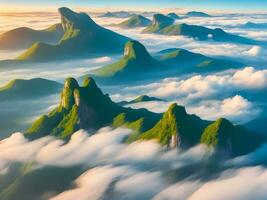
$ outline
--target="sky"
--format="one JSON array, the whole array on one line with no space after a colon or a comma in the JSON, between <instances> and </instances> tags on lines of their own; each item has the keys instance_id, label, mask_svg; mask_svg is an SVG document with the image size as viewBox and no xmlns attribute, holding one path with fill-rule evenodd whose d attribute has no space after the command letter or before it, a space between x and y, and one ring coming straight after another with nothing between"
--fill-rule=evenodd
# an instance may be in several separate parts
<instances>
[{"instance_id":1,"label":"sky","mask_svg":"<svg viewBox=\"0 0 267 200\"><path fill-rule=\"evenodd\" d=\"M131 10L136 9L136 10L145 8L151 10L161 8L194 8L200 10L248 10L267 11L267 0L204 0L127 0L129 1L123 0L47 0L43 1L31 0L0 0L0 9L4 10L13 9L36 8L53 8L63 6L96 8L100 9L120 9Z\"/></svg>"}]
</instances>

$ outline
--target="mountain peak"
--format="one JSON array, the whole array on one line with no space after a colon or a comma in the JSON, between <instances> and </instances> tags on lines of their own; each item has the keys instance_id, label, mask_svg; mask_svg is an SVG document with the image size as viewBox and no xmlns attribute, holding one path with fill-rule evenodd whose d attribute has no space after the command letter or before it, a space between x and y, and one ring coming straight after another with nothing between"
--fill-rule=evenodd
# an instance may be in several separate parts
<instances>
[{"instance_id":1,"label":"mountain peak","mask_svg":"<svg viewBox=\"0 0 267 200\"><path fill-rule=\"evenodd\" d=\"M84 27L88 27L90 25L96 25L96 23L85 13L77 13L66 7L62 7L58 9L58 10L61 16L61 20L62 26L65 31L72 28L76 29L78 28L80 29Z\"/></svg>"},{"instance_id":2,"label":"mountain peak","mask_svg":"<svg viewBox=\"0 0 267 200\"><path fill-rule=\"evenodd\" d=\"M153 24L155 25L159 25L157 26L163 27L171 25L174 23L174 19L171 18L161 14L155 14L153 17Z\"/></svg>"},{"instance_id":3,"label":"mountain peak","mask_svg":"<svg viewBox=\"0 0 267 200\"><path fill-rule=\"evenodd\" d=\"M173 103L169 108L165 114L168 116L181 117L187 115L186 111L184 106L177 105L176 103Z\"/></svg>"},{"instance_id":4,"label":"mountain peak","mask_svg":"<svg viewBox=\"0 0 267 200\"><path fill-rule=\"evenodd\" d=\"M61 99L60 104L63 108L70 109L75 103L74 95L74 91L79 88L78 82L73 78L69 77L71 78L67 78L65 81L63 90L61 94Z\"/></svg>"},{"instance_id":5,"label":"mountain peak","mask_svg":"<svg viewBox=\"0 0 267 200\"><path fill-rule=\"evenodd\" d=\"M128 58L129 59L142 60L144 61L148 59L152 59L151 55L148 52L144 46L140 42L136 41L132 40L134 41L130 41L125 44L124 53L124 57Z\"/></svg>"},{"instance_id":6,"label":"mountain peak","mask_svg":"<svg viewBox=\"0 0 267 200\"><path fill-rule=\"evenodd\" d=\"M167 18L168 17L175 19L180 19L180 18L177 14L172 12L172 13L167 14Z\"/></svg>"}]
</instances>

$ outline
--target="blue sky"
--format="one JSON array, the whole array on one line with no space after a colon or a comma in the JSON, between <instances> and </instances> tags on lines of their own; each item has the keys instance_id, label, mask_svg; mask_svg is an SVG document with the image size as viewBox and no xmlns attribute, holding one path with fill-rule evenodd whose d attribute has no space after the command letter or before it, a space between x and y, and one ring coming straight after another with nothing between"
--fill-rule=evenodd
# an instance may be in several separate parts
<instances>
[{"instance_id":1,"label":"blue sky","mask_svg":"<svg viewBox=\"0 0 267 200\"><path fill-rule=\"evenodd\" d=\"M0 6L23 7L40 7L44 6L55 7L63 6L96 7L100 7L107 8L107 7L131 9L136 8L143 8L147 7L151 9L152 8L166 8L175 7L192 8L204 10L208 9L212 9L243 10L267 10L267 0L132 0L72 0L45 0L41 1L37 0L0 0Z\"/></svg>"}]
</instances>

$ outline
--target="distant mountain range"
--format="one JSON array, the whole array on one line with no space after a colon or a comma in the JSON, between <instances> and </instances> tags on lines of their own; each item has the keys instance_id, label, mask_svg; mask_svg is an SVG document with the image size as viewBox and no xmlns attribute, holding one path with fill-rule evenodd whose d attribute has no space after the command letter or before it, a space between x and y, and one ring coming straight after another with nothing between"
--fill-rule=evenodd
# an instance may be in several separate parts
<instances>
[{"instance_id":1,"label":"distant mountain range","mask_svg":"<svg viewBox=\"0 0 267 200\"><path fill-rule=\"evenodd\" d=\"M36 43L17 58L21 61L49 61L67 59L72 59L86 57L93 57L105 54L106 55L108 54L121 53L124 45L124 44L130 39L121 35L97 25L87 14L83 13L76 13L71 10L65 7L58 9L61 16L61 23L65 33L57 45L51 45L44 43Z\"/></svg>"},{"instance_id":2,"label":"distant mountain range","mask_svg":"<svg viewBox=\"0 0 267 200\"><path fill-rule=\"evenodd\" d=\"M128 101L123 101L116 103L122 106L131 104L140 103L147 102L156 101L165 102L165 100L154 97L151 97L146 95L142 95L132 100Z\"/></svg>"},{"instance_id":3,"label":"distant mountain range","mask_svg":"<svg viewBox=\"0 0 267 200\"><path fill-rule=\"evenodd\" d=\"M127 18L132 16L135 15L129 12L124 11L110 12L109 11L103 14L99 15L99 17L106 18L112 17L117 18Z\"/></svg>"},{"instance_id":4,"label":"distant mountain range","mask_svg":"<svg viewBox=\"0 0 267 200\"><path fill-rule=\"evenodd\" d=\"M24 27L14 29L6 32L0 35L0 49L3 50L8 50L25 49L30 47L33 43L38 42L43 42L51 44L56 44L60 39L63 36L64 32L62 27L61 24L55 24L46 29L42 30L35 30L30 28Z\"/></svg>"},{"instance_id":5,"label":"distant mountain range","mask_svg":"<svg viewBox=\"0 0 267 200\"><path fill-rule=\"evenodd\" d=\"M191 12L187 12L185 15L189 17L210 17L212 16L208 14L203 12L195 11L189 11Z\"/></svg>"},{"instance_id":6,"label":"distant mountain range","mask_svg":"<svg viewBox=\"0 0 267 200\"><path fill-rule=\"evenodd\" d=\"M228 42L233 43L238 43L252 45L263 44L259 41L257 41L247 38L228 33L219 28L213 29L207 28L203 26L194 25L190 25L183 23L174 24L174 20L172 18L159 14L155 14L157 15L154 15L152 24L145 29L144 28L143 33L155 33L165 35L170 35L172 36L177 35L181 35L192 38L196 40L203 41Z\"/></svg>"},{"instance_id":7,"label":"distant mountain range","mask_svg":"<svg viewBox=\"0 0 267 200\"><path fill-rule=\"evenodd\" d=\"M62 86L60 83L40 78L35 78L30 80L16 79L11 81L6 85L5 86L0 88L0 100L1 102L8 101L8 102L13 101L26 100L38 98L44 96L55 94L59 92Z\"/></svg>"},{"instance_id":8,"label":"distant mountain range","mask_svg":"<svg viewBox=\"0 0 267 200\"><path fill-rule=\"evenodd\" d=\"M267 23L260 23L248 22L246 23L239 26L239 27L247 29L267 29Z\"/></svg>"},{"instance_id":9,"label":"distant mountain range","mask_svg":"<svg viewBox=\"0 0 267 200\"><path fill-rule=\"evenodd\" d=\"M234 68L238 68L244 66L243 64L231 61L210 58L197 53L193 53L183 49L170 49L164 50L158 53L156 57L152 57L143 45L137 41L129 41L125 46L125 51L123 57L118 61L112 64L102 67L91 72L92 76L99 80L108 81L108 80L116 82L130 81L152 79L163 78L169 76L173 76L185 73L193 73L195 72L200 73L213 71L217 71Z\"/></svg>"},{"instance_id":10,"label":"distant mountain range","mask_svg":"<svg viewBox=\"0 0 267 200\"><path fill-rule=\"evenodd\" d=\"M188 115L185 108L176 104L172 104L164 114L157 114L144 109L137 109L125 108L111 101L111 99L100 90L92 78L85 78L82 88L74 78L68 78L65 83L61 95L60 104L47 115L41 117L26 131L25 136L31 139L35 139L49 134L64 139L69 139L74 132L80 129L97 129L105 126L126 127L133 129L134 133L128 138L128 142L139 140L145 140L156 139L159 143L174 148L178 147L186 149L199 143L203 143L216 149L225 156L232 156L241 155L252 151L266 140L261 134L253 134L247 131L242 126L235 126L226 119L219 119L213 122L203 120L195 115Z\"/></svg>"}]
</instances>

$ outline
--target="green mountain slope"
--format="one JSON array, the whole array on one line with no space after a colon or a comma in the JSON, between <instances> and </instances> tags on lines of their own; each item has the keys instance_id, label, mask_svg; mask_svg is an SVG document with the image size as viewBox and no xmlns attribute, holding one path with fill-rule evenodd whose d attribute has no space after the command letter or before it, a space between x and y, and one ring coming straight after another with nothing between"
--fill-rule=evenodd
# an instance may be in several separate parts
<instances>
[{"instance_id":1,"label":"green mountain slope","mask_svg":"<svg viewBox=\"0 0 267 200\"><path fill-rule=\"evenodd\" d=\"M61 84L54 81L39 78L29 79L31 80L16 79L11 81L5 86L0 88L0 101L9 101L24 100L36 98L48 95L54 94L59 92L62 86Z\"/></svg>"},{"instance_id":2,"label":"green mountain slope","mask_svg":"<svg viewBox=\"0 0 267 200\"><path fill-rule=\"evenodd\" d=\"M117 25L124 28L132 28L141 27L145 27L151 24L151 20L150 20L147 18L141 15L135 15L131 17L125 21L124 21Z\"/></svg>"},{"instance_id":3,"label":"green mountain slope","mask_svg":"<svg viewBox=\"0 0 267 200\"><path fill-rule=\"evenodd\" d=\"M30 138L38 138L42 136L50 134L62 138L69 138L71 134L80 129L97 129L107 125L122 126L129 126L138 120L142 120L142 123L136 124L135 128L139 130L150 128L154 125L160 116L159 114L152 113L144 109L136 110L122 107L111 101L108 95L104 95L92 78L86 78L82 87L80 87L75 79L70 78L65 81L64 87L61 94L61 98L59 106L53 110L47 115L41 117L26 131L25 135ZM124 119L120 119L122 115L124 115Z\"/></svg>"},{"instance_id":4,"label":"green mountain slope","mask_svg":"<svg viewBox=\"0 0 267 200\"><path fill-rule=\"evenodd\" d=\"M143 33L154 33L173 36L176 35L181 35L192 38L198 40L203 41L210 40L208 41L224 42L239 43L253 45L257 44L261 44L261 42L257 41L247 38L231 34L226 32L219 28L213 29L207 28L203 26L193 25L189 25L184 23L178 24L173 24L174 20L171 18L161 15L154 15L153 21L152 24L145 29L144 28Z\"/></svg>"},{"instance_id":5,"label":"green mountain slope","mask_svg":"<svg viewBox=\"0 0 267 200\"><path fill-rule=\"evenodd\" d=\"M121 53L124 45L129 39L121 35L97 25L87 14L83 13L76 13L69 9L64 7L59 9L59 12L61 16L61 23L63 28L65 32L58 45L51 45L43 43L37 43L35 44L21 55L18 58L18 60L37 61L48 61L64 59L83 58L81 57L95 56L107 54Z\"/></svg>"},{"instance_id":6,"label":"green mountain slope","mask_svg":"<svg viewBox=\"0 0 267 200\"><path fill-rule=\"evenodd\" d=\"M216 59L208 57L181 49L167 49L159 52L155 58L151 56L142 44L136 41L130 41L125 45L125 49L124 56L120 60L112 64L102 67L91 72L92 73L88 76L92 76L99 80L103 81L122 82L127 82L139 80L162 78L169 76L179 75L185 73L191 73L195 72L200 73L212 71L217 71L234 68L238 68L244 66L243 64L236 62L224 60Z\"/></svg>"},{"instance_id":7,"label":"green mountain slope","mask_svg":"<svg viewBox=\"0 0 267 200\"><path fill-rule=\"evenodd\" d=\"M240 126L235 126L229 121L225 119L220 118L205 129L201 138L201 142L207 145L215 148L221 153L227 156L228 155L234 156L246 154L258 148L261 143L265 140L264 137L258 134L249 133L247 130Z\"/></svg>"},{"instance_id":8,"label":"green mountain slope","mask_svg":"<svg viewBox=\"0 0 267 200\"><path fill-rule=\"evenodd\" d=\"M209 123L208 121L201 120L198 116L192 115L187 114L185 108L176 104L172 104L169 108L164 114L162 118L153 128L142 134L138 137L143 140L147 140L154 139L158 140L161 144L166 145L173 147L179 147L184 148L189 147L195 145L199 142L201 135L204 129Z\"/></svg>"},{"instance_id":9,"label":"green mountain slope","mask_svg":"<svg viewBox=\"0 0 267 200\"><path fill-rule=\"evenodd\" d=\"M126 80L131 80L132 78L136 78L141 79L142 77L147 75L147 73L156 72L160 66L160 62L154 59L148 52L142 44L136 41L129 41L125 46L124 51L124 55L119 61L109 65L96 70L92 71L92 73L95 77L99 77L112 79L116 79L121 81ZM135 73L140 73L137 77Z\"/></svg>"},{"instance_id":10,"label":"green mountain slope","mask_svg":"<svg viewBox=\"0 0 267 200\"><path fill-rule=\"evenodd\" d=\"M199 73L204 72L218 71L223 70L234 68L237 68L245 66L244 64L233 61L220 59L217 59L205 56L201 54L191 52L184 49L174 48L172 49L167 49L159 52L157 58L159 60L167 65L174 66L176 67L175 70L181 73L186 73L195 72Z\"/></svg>"},{"instance_id":11,"label":"green mountain slope","mask_svg":"<svg viewBox=\"0 0 267 200\"><path fill-rule=\"evenodd\" d=\"M62 28L61 24L55 24L46 29L42 30L35 30L30 28L24 27L14 29L6 32L0 35L0 49L2 50L6 50L23 49L31 47L35 42L43 42L47 43L54 44L60 41L60 38L63 36L64 32Z\"/></svg>"}]
</instances>

